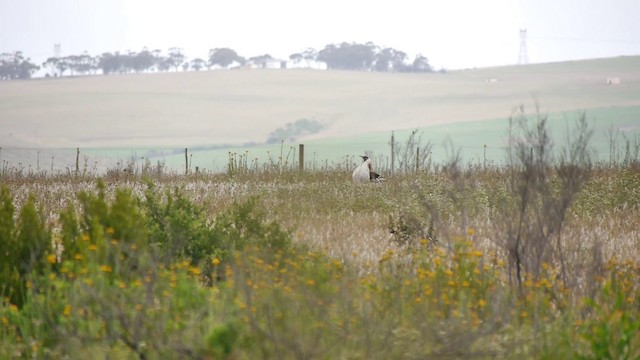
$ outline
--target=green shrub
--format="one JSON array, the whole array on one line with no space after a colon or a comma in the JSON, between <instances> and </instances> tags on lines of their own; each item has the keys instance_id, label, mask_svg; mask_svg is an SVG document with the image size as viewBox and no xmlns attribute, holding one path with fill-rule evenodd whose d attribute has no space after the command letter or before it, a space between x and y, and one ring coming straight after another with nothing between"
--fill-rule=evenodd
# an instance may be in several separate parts
<instances>
[{"instance_id":1,"label":"green shrub","mask_svg":"<svg viewBox=\"0 0 640 360\"><path fill-rule=\"evenodd\" d=\"M225 323L227 324L220 325L214 328L207 339L207 345L214 358L226 359L231 355L238 342L239 334L238 325L231 323Z\"/></svg>"},{"instance_id":2,"label":"green shrub","mask_svg":"<svg viewBox=\"0 0 640 360\"><path fill-rule=\"evenodd\" d=\"M166 264L177 257L185 257L195 264L200 263L222 246L219 239L215 235L210 226L203 207L195 204L190 200L177 187L172 191L166 191L164 201L152 182L148 182L143 206L147 216L146 225L150 232L150 243L160 248Z\"/></svg>"},{"instance_id":3,"label":"green shrub","mask_svg":"<svg viewBox=\"0 0 640 360\"><path fill-rule=\"evenodd\" d=\"M2 264L0 270L0 280L2 295L5 301L20 307L24 303L27 289L29 285L28 276L33 273L41 273L46 265L47 261L47 254L51 254L51 233L41 212L36 209L35 198L32 194L27 199L26 203L22 206L16 228L13 224L13 218L14 208L11 195L7 188L3 187L0 191L0 227L0 259Z\"/></svg>"},{"instance_id":4,"label":"green shrub","mask_svg":"<svg viewBox=\"0 0 640 360\"><path fill-rule=\"evenodd\" d=\"M640 266L631 262L624 262L610 261L608 276L602 283L602 287L596 298L586 299L586 308L590 315L584 322L579 330L582 338L588 345L591 351L580 355L586 359L640 359L640 317L638 311L640 307L640 298L638 294L640 290L637 280L640 275Z\"/></svg>"}]
</instances>

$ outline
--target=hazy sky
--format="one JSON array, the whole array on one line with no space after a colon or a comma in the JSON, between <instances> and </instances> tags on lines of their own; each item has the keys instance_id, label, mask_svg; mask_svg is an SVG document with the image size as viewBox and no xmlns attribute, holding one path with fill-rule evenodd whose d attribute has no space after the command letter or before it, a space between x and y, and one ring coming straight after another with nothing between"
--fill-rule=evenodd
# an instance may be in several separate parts
<instances>
[{"instance_id":1,"label":"hazy sky","mask_svg":"<svg viewBox=\"0 0 640 360\"><path fill-rule=\"evenodd\" d=\"M285 58L308 47L321 50L326 44L344 42L372 42L407 52L412 57L419 53L425 55L436 68L451 69L511 64L518 62L521 28L527 28L527 46L529 62L533 63L626 55L640 55L640 0L450 0L428 1L329 0L315 1L293 0L244 0L240 1L196 0L165 1L160 0L0 0L0 52L21 51L39 65L45 58L53 56L54 43L60 43L63 56L88 51L92 56L108 51L139 51L145 46L165 52L171 47L181 47L190 60L197 57L206 58L209 48L230 47L246 58L267 53L275 57Z\"/></svg>"}]
</instances>

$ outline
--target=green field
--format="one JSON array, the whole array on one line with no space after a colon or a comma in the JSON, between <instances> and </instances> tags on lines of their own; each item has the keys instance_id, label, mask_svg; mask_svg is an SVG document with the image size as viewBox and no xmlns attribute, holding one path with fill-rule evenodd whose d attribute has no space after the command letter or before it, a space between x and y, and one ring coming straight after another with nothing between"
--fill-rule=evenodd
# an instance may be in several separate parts
<instances>
[{"instance_id":1,"label":"green field","mask_svg":"<svg viewBox=\"0 0 640 360\"><path fill-rule=\"evenodd\" d=\"M366 151L388 158L390 133L395 130L399 140L412 129L420 128L424 132L423 140L434 143L433 159L446 158L445 141L462 150L466 161L502 161L507 119L516 107L523 104L531 115L537 102L542 113L550 115L553 131L562 132L583 110L595 128L594 143L601 158L608 158L609 148L605 134L609 127L633 140L640 132L640 57L620 57L608 59L453 71L445 74L403 74L327 71L264 71L252 70L100 76L0 83L1 159L10 164L42 169L75 167L76 146L82 149L81 162L89 167L111 167L118 162L163 161L172 168L184 168L184 148L190 148L192 167L218 170L225 167L230 151L248 155L249 159L261 163L278 160L279 154L294 156L291 147L303 142L307 146L305 162L311 167L343 162ZM237 145L249 143L263 143L273 130L302 118L316 120L326 126L322 132L282 146ZM620 85L606 85L606 78L620 78Z\"/></svg>"}]
</instances>

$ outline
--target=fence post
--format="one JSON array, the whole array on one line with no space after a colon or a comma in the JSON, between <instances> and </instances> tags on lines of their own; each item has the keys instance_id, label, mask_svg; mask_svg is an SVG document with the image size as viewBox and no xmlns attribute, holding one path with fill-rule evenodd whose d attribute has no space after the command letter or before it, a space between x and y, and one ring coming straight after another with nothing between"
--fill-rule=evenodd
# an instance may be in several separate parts
<instances>
[{"instance_id":1,"label":"fence post","mask_svg":"<svg viewBox=\"0 0 640 360\"><path fill-rule=\"evenodd\" d=\"M79 147L77 147L76 162L76 176L78 176L79 172L79 156L80 152Z\"/></svg>"},{"instance_id":2,"label":"fence post","mask_svg":"<svg viewBox=\"0 0 640 360\"><path fill-rule=\"evenodd\" d=\"M188 174L189 169L188 156L188 148L185 148L185 175Z\"/></svg>"},{"instance_id":3,"label":"fence post","mask_svg":"<svg viewBox=\"0 0 640 360\"><path fill-rule=\"evenodd\" d=\"M416 173L419 172L419 168L420 162L419 163L420 155L420 149L418 146L416 149Z\"/></svg>"},{"instance_id":4,"label":"fence post","mask_svg":"<svg viewBox=\"0 0 640 360\"><path fill-rule=\"evenodd\" d=\"M394 172L395 156L395 152L394 147L395 149L394 135L394 131L392 131L391 137L391 141L390 145L391 145L391 174L392 176Z\"/></svg>"},{"instance_id":5,"label":"fence post","mask_svg":"<svg viewBox=\"0 0 640 360\"><path fill-rule=\"evenodd\" d=\"M304 144L299 144L299 171L302 172L304 171Z\"/></svg>"},{"instance_id":6,"label":"fence post","mask_svg":"<svg viewBox=\"0 0 640 360\"><path fill-rule=\"evenodd\" d=\"M483 168L486 169L486 154L487 146L485 143L484 147L483 162Z\"/></svg>"}]
</instances>

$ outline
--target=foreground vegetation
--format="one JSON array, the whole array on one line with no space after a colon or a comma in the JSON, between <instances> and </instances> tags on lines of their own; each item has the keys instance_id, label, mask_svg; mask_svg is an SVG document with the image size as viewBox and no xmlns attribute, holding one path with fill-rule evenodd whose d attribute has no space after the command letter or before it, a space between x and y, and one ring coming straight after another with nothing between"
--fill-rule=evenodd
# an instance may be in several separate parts
<instances>
[{"instance_id":1,"label":"foreground vegetation","mask_svg":"<svg viewBox=\"0 0 640 360\"><path fill-rule=\"evenodd\" d=\"M592 165L585 150L589 129L579 128L565 155L552 158L545 140L511 148L511 167L464 165L457 158L424 172L396 174L381 184L354 185L349 172L303 173L270 169L187 175L113 173L102 179L74 176L44 177L4 176L0 199L0 283L2 287L0 357L141 358L423 358L427 357L530 358L636 358L640 357L640 268L637 224L640 220L640 171L637 163ZM529 139L545 139L544 121L523 130Z\"/></svg>"}]
</instances>

